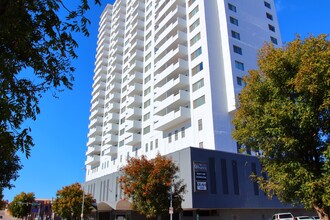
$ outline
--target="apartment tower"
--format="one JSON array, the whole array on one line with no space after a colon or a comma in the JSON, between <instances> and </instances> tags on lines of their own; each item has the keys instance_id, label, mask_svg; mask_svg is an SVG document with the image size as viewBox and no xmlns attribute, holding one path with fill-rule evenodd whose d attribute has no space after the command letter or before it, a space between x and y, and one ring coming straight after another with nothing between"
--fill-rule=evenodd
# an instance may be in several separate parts
<instances>
[{"instance_id":1,"label":"apartment tower","mask_svg":"<svg viewBox=\"0 0 330 220\"><path fill-rule=\"evenodd\" d=\"M194 148L238 154L240 146L231 137L232 126L231 121L237 102L237 97L244 85L242 78L251 69L256 69L257 52L266 43L273 43L276 47L282 44L273 0L116 0L113 5L108 4L101 15L98 37L88 139L86 157L86 182L94 181L117 172L120 167L126 164L127 158L145 155L152 159L156 154L167 155L189 148ZM109 183L104 182L99 188L108 187ZM98 200L106 200L104 196ZM91 185L90 193L94 191Z\"/></svg>"}]
</instances>

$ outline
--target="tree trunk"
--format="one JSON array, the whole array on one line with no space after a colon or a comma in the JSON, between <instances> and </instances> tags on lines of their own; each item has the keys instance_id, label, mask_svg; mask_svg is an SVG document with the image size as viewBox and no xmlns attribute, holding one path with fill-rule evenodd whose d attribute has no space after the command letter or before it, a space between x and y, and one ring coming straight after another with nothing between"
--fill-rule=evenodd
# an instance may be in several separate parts
<instances>
[{"instance_id":1,"label":"tree trunk","mask_svg":"<svg viewBox=\"0 0 330 220\"><path fill-rule=\"evenodd\" d=\"M330 207L327 207L327 209L320 208L320 207L315 204L313 205L315 210L320 218L320 220L330 220L329 217L329 215Z\"/></svg>"}]
</instances>

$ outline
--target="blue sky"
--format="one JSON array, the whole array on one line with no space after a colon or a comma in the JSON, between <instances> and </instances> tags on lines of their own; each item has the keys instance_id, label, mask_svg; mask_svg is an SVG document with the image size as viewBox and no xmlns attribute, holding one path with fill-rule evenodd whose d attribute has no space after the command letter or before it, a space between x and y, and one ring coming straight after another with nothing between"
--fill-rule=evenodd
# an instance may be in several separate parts
<instances>
[{"instance_id":1,"label":"blue sky","mask_svg":"<svg viewBox=\"0 0 330 220\"><path fill-rule=\"evenodd\" d=\"M5 189L4 193L5 199L12 201L13 197L21 192L34 192L37 198L50 198L55 197L56 191L67 185L77 182L83 182L85 174L84 167L89 119L89 113L93 79L93 74L97 36L98 20L106 2L110 3L114 1L103 1L103 6L92 6L89 15L92 23L89 29L91 34L90 38L85 38L80 35L77 39L79 46L77 53L79 58L73 62L76 68L74 87L72 91L68 90L58 94L58 99L52 97L51 93L45 95L40 102L41 113L35 122L30 123L35 144L34 148L29 159L22 157L22 163L24 167L19 173L20 177L13 183L16 187L10 190ZM330 0L317 0L313 1L305 0L275 0L280 28L283 42L292 41L297 33L306 38L309 34L317 35L323 33L330 34L330 15L329 11L330 5Z\"/></svg>"}]
</instances>

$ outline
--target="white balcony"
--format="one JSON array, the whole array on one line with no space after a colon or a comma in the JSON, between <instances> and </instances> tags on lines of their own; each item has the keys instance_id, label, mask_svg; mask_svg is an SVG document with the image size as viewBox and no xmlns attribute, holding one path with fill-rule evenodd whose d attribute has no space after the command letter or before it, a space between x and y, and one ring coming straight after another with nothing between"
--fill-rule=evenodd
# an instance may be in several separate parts
<instances>
[{"instance_id":1,"label":"white balcony","mask_svg":"<svg viewBox=\"0 0 330 220\"><path fill-rule=\"evenodd\" d=\"M90 120L89 128L96 126L102 126L103 121L103 117L95 117L97 118L92 118L94 119Z\"/></svg>"},{"instance_id":2,"label":"white balcony","mask_svg":"<svg viewBox=\"0 0 330 220\"><path fill-rule=\"evenodd\" d=\"M190 119L191 117L189 108L180 107L179 109L172 111L169 113L160 118L159 120L155 122L154 126L155 130L164 131L176 126Z\"/></svg>"},{"instance_id":3,"label":"white balcony","mask_svg":"<svg viewBox=\"0 0 330 220\"><path fill-rule=\"evenodd\" d=\"M177 18L177 20L173 23L166 27L164 31L156 37L155 47L159 47L166 42L167 38L170 36L171 36L175 35L178 30L183 31L181 32L186 32L185 30L186 20L185 20L181 18Z\"/></svg>"},{"instance_id":4,"label":"white balcony","mask_svg":"<svg viewBox=\"0 0 330 220\"><path fill-rule=\"evenodd\" d=\"M122 74L117 72L113 73L111 73L110 82L111 83L117 82L120 83L122 79Z\"/></svg>"},{"instance_id":5,"label":"white balcony","mask_svg":"<svg viewBox=\"0 0 330 220\"><path fill-rule=\"evenodd\" d=\"M110 156L116 155L118 151L118 147L116 146L111 146L105 150L104 153L105 155Z\"/></svg>"},{"instance_id":6,"label":"white balcony","mask_svg":"<svg viewBox=\"0 0 330 220\"><path fill-rule=\"evenodd\" d=\"M128 108L126 112L126 119L130 120L134 120L141 119L142 115L142 109L140 108L134 107L136 108Z\"/></svg>"},{"instance_id":7,"label":"white balcony","mask_svg":"<svg viewBox=\"0 0 330 220\"><path fill-rule=\"evenodd\" d=\"M142 94L142 88L143 88L142 84L138 83L134 83L133 85L129 86L127 91L127 95L131 96L135 95L139 95Z\"/></svg>"},{"instance_id":8,"label":"white balcony","mask_svg":"<svg viewBox=\"0 0 330 220\"><path fill-rule=\"evenodd\" d=\"M142 125L141 121L133 120L130 120L126 121L126 129L125 127L126 132L133 132L131 133L135 132L135 133L139 131L141 131Z\"/></svg>"},{"instance_id":9,"label":"white balcony","mask_svg":"<svg viewBox=\"0 0 330 220\"><path fill-rule=\"evenodd\" d=\"M96 135L101 135L102 133L102 127L101 126L98 126L94 127L89 130L88 137L92 137Z\"/></svg>"},{"instance_id":10,"label":"white balcony","mask_svg":"<svg viewBox=\"0 0 330 220\"><path fill-rule=\"evenodd\" d=\"M185 7L177 5L175 9L171 11L167 11L169 12L163 15L165 15L165 18L159 21L156 21L157 26L156 33L157 34L164 32L165 32L169 25L170 27L172 22L174 24L177 19L183 20L179 23L182 24L182 21L186 22L184 18L185 18L185 14L186 10ZM186 28L186 24L180 26L180 29L185 30ZM162 16L159 16L159 18L162 18ZM163 11L161 12L165 13L165 11Z\"/></svg>"},{"instance_id":11,"label":"white balcony","mask_svg":"<svg viewBox=\"0 0 330 220\"><path fill-rule=\"evenodd\" d=\"M99 163L100 163L100 156L96 155L92 155L94 156L87 156L87 158L85 162L85 165L95 165Z\"/></svg>"},{"instance_id":12,"label":"white balcony","mask_svg":"<svg viewBox=\"0 0 330 220\"><path fill-rule=\"evenodd\" d=\"M116 92L115 92L111 94L110 93L109 100L109 101L114 102L118 102L120 99L120 93Z\"/></svg>"},{"instance_id":13,"label":"white balcony","mask_svg":"<svg viewBox=\"0 0 330 220\"><path fill-rule=\"evenodd\" d=\"M94 102L99 99L104 99L105 95L105 91L103 90L99 90L99 91L95 93L91 96L94 96L92 98L92 102Z\"/></svg>"},{"instance_id":14,"label":"white balcony","mask_svg":"<svg viewBox=\"0 0 330 220\"><path fill-rule=\"evenodd\" d=\"M178 61L170 65L159 74L158 73L155 77L155 86L158 86L159 83L161 83L167 78L173 77L183 73L188 72L188 63L186 60L182 59L178 59Z\"/></svg>"},{"instance_id":15,"label":"white balcony","mask_svg":"<svg viewBox=\"0 0 330 220\"><path fill-rule=\"evenodd\" d=\"M117 123L119 120L119 114L117 113L109 113L105 118L106 122Z\"/></svg>"},{"instance_id":16,"label":"white balcony","mask_svg":"<svg viewBox=\"0 0 330 220\"><path fill-rule=\"evenodd\" d=\"M163 51L161 55L156 58L155 71L156 71L167 66L169 63L173 63L180 58L186 58L188 53L188 51L187 47L182 45L178 45L178 47Z\"/></svg>"},{"instance_id":17,"label":"white balcony","mask_svg":"<svg viewBox=\"0 0 330 220\"><path fill-rule=\"evenodd\" d=\"M119 125L115 123L109 123L105 125L105 132L108 133L114 134L118 133L118 131Z\"/></svg>"},{"instance_id":18,"label":"white balcony","mask_svg":"<svg viewBox=\"0 0 330 220\"><path fill-rule=\"evenodd\" d=\"M165 85L161 85L159 88L155 89L155 100L158 101L160 100L158 99L162 99L162 95L163 97L167 91L169 93L173 93L173 91L176 91L182 89L189 88L189 77L185 75L180 74L177 78L167 81Z\"/></svg>"},{"instance_id":19,"label":"white balcony","mask_svg":"<svg viewBox=\"0 0 330 220\"><path fill-rule=\"evenodd\" d=\"M155 102L156 109L154 110L154 114L159 115L164 115L168 109L176 109L181 106L186 104L189 103L190 99L190 95L189 92L182 90L181 89L178 93L170 95L170 96L163 100Z\"/></svg>"},{"instance_id":20,"label":"white balcony","mask_svg":"<svg viewBox=\"0 0 330 220\"><path fill-rule=\"evenodd\" d=\"M110 92L114 92L115 91L120 92L121 86L121 84L117 82L113 82L115 83L111 83L110 86L109 90Z\"/></svg>"},{"instance_id":21,"label":"white balcony","mask_svg":"<svg viewBox=\"0 0 330 220\"><path fill-rule=\"evenodd\" d=\"M90 120L96 117L103 117L104 112L104 108L102 107L98 107L100 108L97 108L92 111L91 110L91 114L89 118Z\"/></svg>"},{"instance_id":22,"label":"white balcony","mask_svg":"<svg viewBox=\"0 0 330 220\"><path fill-rule=\"evenodd\" d=\"M93 95L101 90L103 90L104 91L106 87L106 82L102 82L101 80L101 82L97 84L93 84L93 90L92 95Z\"/></svg>"},{"instance_id":23,"label":"white balcony","mask_svg":"<svg viewBox=\"0 0 330 220\"><path fill-rule=\"evenodd\" d=\"M132 134L128 136L125 140L125 141L127 145L131 145L132 146L137 144L141 142L141 135L136 133L132 133Z\"/></svg>"},{"instance_id":24,"label":"white balcony","mask_svg":"<svg viewBox=\"0 0 330 220\"><path fill-rule=\"evenodd\" d=\"M137 83L142 83L143 81L143 74L140 72L135 72L131 74L128 79L128 84Z\"/></svg>"},{"instance_id":25,"label":"white balcony","mask_svg":"<svg viewBox=\"0 0 330 220\"><path fill-rule=\"evenodd\" d=\"M87 145L88 147L96 145L100 145L101 143L102 137L100 136L94 136L96 137L92 137L88 139Z\"/></svg>"},{"instance_id":26,"label":"white balcony","mask_svg":"<svg viewBox=\"0 0 330 220\"><path fill-rule=\"evenodd\" d=\"M86 155L89 156L96 155L94 154L99 154L101 150L101 146L100 145L97 145L89 147L88 148L86 152Z\"/></svg>"},{"instance_id":27,"label":"white balcony","mask_svg":"<svg viewBox=\"0 0 330 220\"><path fill-rule=\"evenodd\" d=\"M136 107L140 107L142 104L142 97L137 95L136 95L132 97L128 97L127 100L127 107L129 108Z\"/></svg>"},{"instance_id":28,"label":"white balcony","mask_svg":"<svg viewBox=\"0 0 330 220\"><path fill-rule=\"evenodd\" d=\"M107 111L112 112L110 113L117 112L118 112L120 108L120 104L116 102L112 102L114 103L110 103L107 108Z\"/></svg>"},{"instance_id":29,"label":"white balcony","mask_svg":"<svg viewBox=\"0 0 330 220\"><path fill-rule=\"evenodd\" d=\"M104 99L99 99L93 102L91 107L91 111L95 110L97 108L103 108L104 106Z\"/></svg>"},{"instance_id":30,"label":"white balcony","mask_svg":"<svg viewBox=\"0 0 330 220\"><path fill-rule=\"evenodd\" d=\"M118 136L114 134L107 134L104 136L104 140L103 140L105 145L116 145L118 142Z\"/></svg>"}]
</instances>

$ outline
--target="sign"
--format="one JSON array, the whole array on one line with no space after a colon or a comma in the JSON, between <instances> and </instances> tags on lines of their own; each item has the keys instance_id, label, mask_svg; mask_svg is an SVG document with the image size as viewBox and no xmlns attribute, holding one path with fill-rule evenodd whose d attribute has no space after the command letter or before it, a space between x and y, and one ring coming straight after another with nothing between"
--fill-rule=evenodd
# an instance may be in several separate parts
<instances>
[{"instance_id":1,"label":"sign","mask_svg":"<svg viewBox=\"0 0 330 220\"><path fill-rule=\"evenodd\" d=\"M193 163L194 175L195 191L198 192L203 192L207 191L207 162L200 162L194 161Z\"/></svg>"},{"instance_id":2,"label":"sign","mask_svg":"<svg viewBox=\"0 0 330 220\"><path fill-rule=\"evenodd\" d=\"M173 212L173 207L170 207L169 210L169 214L173 214L174 210Z\"/></svg>"}]
</instances>

